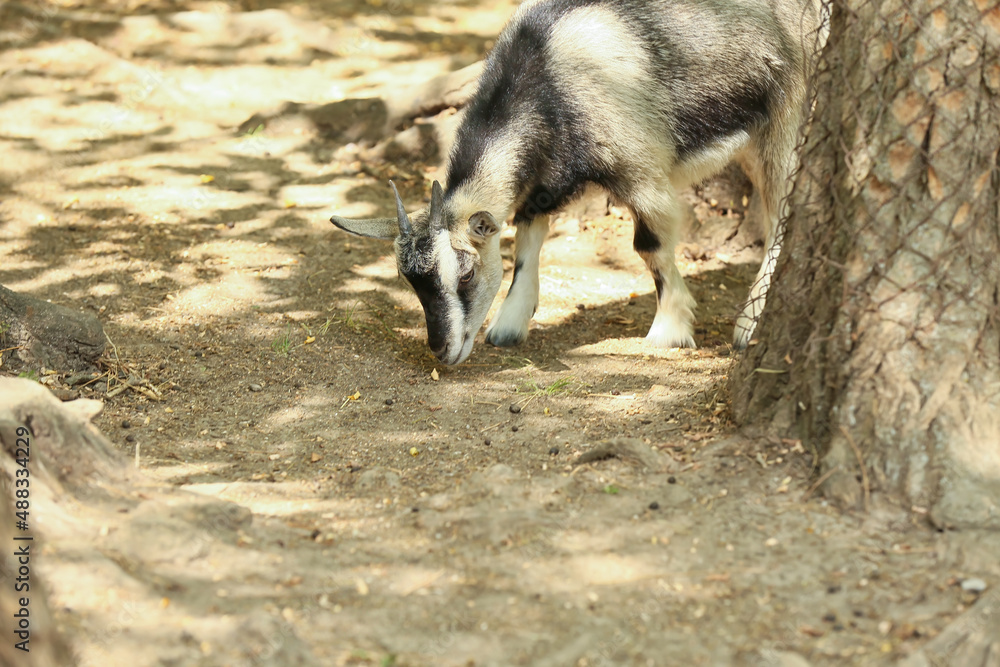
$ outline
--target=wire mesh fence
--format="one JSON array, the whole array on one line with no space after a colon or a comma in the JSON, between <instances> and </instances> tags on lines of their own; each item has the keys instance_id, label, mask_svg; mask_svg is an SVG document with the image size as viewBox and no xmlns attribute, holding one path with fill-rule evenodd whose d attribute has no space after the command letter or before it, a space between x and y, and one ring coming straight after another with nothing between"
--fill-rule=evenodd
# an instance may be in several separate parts
<instances>
[{"instance_id":1,"label":"wire mesh fence","mask_svg":"<svg viewBox=\"0 0 1000 667\"><path fill-rule=\"evenodd\" d=\"M899 335L908 338L963 318L961 310L996 311L996 300L987 278L997 273L997 110L1000 91L1000 4L987 0L961 2L838 0L829 5L829 38L817 56L810 100L811 114L800 150L800 164L788 202L788 217L780 234L792 234L788 249L799 272L807 262L811 276L835 275L844 290L823 300L839 308L844 300L861 298L900 327ZM792 291L774 289L776 300L804 299L810 285L827 285L828 281L812 278Z\"/></svg>"},{"instance_id":2,"label":"wire mesh fence","mask_svg":"<svg viewBox=\"0 0 1000 667\"><path fill-rule=\"evenodd\" d=\"M998 0L835 0L829 4L829 36L817 56L811 82L810 108L783 225L784 247L756 333L759 343L744 357L734 375L734 414L745 422L760 413L798 430L825 459L824 468L854 471L842 478L867 502L871 490L896 486L920 507L946 496L962 484L942 481L963 466L978 467L979 479L1000 478L1000 461L994 444L1000 440L1000 251L1000 8ZM972 516L956 509L951 516Z\"/></svg>"}]
</instances>

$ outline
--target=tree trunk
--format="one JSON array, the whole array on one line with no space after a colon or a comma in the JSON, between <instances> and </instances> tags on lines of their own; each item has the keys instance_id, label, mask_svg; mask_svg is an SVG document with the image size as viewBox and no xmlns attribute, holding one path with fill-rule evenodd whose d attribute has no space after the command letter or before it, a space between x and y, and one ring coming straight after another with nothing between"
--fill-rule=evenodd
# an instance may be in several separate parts
<instances>
[{"instance_id":1,"label":"tree trunk","mask_svg":"<svg viewBox=\"0 0 1000 667\"><path fill-rule=\"evenodd\" d=\"M936 3L925 0L835 0L832 11L830 39L820 57L814 88L815 104L791 198L785 246L758 330L758 339L733 374L733 410L738 420L795 435L818 454L825 493L848 505L868 504L872 492L884 492L929 515L938 526L1000 526L1000 158L1000 3L994 0Z\"/></svg>"},{"instance_id":2,"label":"tree trunk","mask_svg":"<svg viewBox=\"0 0 1000 667\"><path fill-rule=\"evenodd\" d=\"M16 293L0 285L0 365L7 365L7 361L14 360L15 367L19 364L39 364L48 368L64 370L84 370L93 366L104 351L105 341L103 329L99 321L92 315Z\"/></svg>"}]
</instances>

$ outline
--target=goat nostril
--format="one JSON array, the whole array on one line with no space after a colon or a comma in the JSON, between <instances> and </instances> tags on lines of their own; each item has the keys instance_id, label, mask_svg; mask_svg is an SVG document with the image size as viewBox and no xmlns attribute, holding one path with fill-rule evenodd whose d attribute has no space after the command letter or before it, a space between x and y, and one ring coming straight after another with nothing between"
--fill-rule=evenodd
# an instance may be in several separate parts
<instances>
[{"instance_id":1,"label":"goat nostril","mask_svg":"<svg viewBox=\"0 0 1000 667\"><path fill-rule=\"evenodd\" d=\"M440 359L444 357L447 353L449 348L449 344L445 343L441 348L435 349L431 349L433 354Z\"/></svg>"}]
</instances>

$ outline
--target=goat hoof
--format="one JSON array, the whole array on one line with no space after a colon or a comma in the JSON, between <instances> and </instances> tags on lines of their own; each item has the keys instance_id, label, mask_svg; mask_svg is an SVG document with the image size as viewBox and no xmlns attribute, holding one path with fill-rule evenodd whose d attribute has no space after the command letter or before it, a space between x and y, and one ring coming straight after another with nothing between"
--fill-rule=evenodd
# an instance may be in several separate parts
<instances>
[{"instance_id":1,"label":"goat hoof","mask_svg":"<svg viewBox=\"0 0 1000 667\"><path fill-rule=\"evenodd\" d=\"M735 349L741 351L746 349L753 335L755 328L755 323L752 319L741 316L737 321L734 332L733 345Z\"/></svg>"},{"instance_id":2,"label":"goat hoof","mask_svg":"<svg viewBox=\"0 0 1000 667\"><path fill-rule=\"evenodd\" d=\"M490 344L496 347L512 347L523 343L527 336L518 332L510 331L501 331L491 330L486 333L485 341Z\"/></svg>"}]
</instances>

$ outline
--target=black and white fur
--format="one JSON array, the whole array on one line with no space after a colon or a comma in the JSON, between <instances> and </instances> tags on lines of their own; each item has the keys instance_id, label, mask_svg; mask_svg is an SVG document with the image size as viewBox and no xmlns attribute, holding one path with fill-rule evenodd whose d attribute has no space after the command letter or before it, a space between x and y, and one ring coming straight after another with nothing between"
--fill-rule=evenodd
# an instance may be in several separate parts
<instances>
[{"instance_id":1,"label":"black and white fur","mask_svg":"<svg viewBox=\"0 0 1000 667\"><path fill-rule=\"evenodd\" d=\"M486 332L486 341L504 347L523 342L539 299L539 252L548 230L549 217L590 183L598 184L631 210L635 223L633 244L652 274L658 298L657 311L646 339L659 347L693 347L693 301L674 262L680 217L678 191L716 173L735 159L742 165L760 193L768 253L736 329L736 345L743 348L750 338L779 248L777 222L794 160L808 65L808 38L819 26L818 0L530 0L520 7L489 54L476 92L465 109L448 164L446 193L435 181L431 207L408 220L397 193L398 218L359 221L335 217L330 221L352 234L394 239L399 269L414 288L425 310L430 348L446 365L465 361L503 279L498 232L511 215L516 226L514 278L507 296Z\"/></svg>"}]
</instances>

